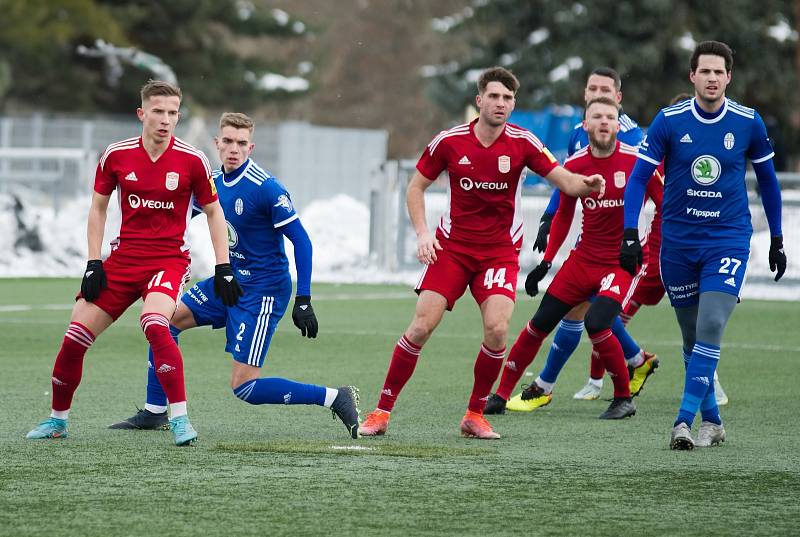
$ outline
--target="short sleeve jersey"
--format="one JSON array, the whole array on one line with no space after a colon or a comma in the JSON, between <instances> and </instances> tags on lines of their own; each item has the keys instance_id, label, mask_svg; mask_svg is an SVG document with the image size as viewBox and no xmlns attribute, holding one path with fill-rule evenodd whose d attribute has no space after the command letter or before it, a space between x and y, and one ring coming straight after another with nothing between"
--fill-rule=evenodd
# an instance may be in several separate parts
<instances>
[{"instance_id":1,"label":"short sleeve jersey","mask_svg":"<svg viewBox=\"0 0 800 537\"><path fill-rule=\"evenodd\" d=\"M664 244L703 247L713 244L722 245L749 245L752 228L745 182L746 158L757 164L772 158L774 154L762 119L754 109L742 106L726 98L718 114L711 118L701 113L694 98L661 110L656 117L639 149L639 158L655 165L664 159L665 169L662 238Z\"/></svg>"},{"instance_id":2,"label":"short sleeve jersey","mask_svg":"<svg viewBox=\"0 0 800 537\"><path fill-rule=\"evenodd\" d=\"M581 199L583 211L582 233L574 252L591 263L599 262L617 264L619 255L619 245L622 241L624 217L624 194L627 181L636 162L636 148L618 141L616 151L611 155L604 158L594 157L588 147L581 149L565 161L565 168L575 173L586 175L599 174L603 176L606 182L604 198L598 198L598 192ZM647 186L648 196L653 197L653 189L660 188L661 184L660 172L656 171ZM545 259L551 259L556 255L548 249L545 254ZM566 195L562 194L562 205Z\"/></svg>"},{"instance_id":3,"label":"short sleeve jersey","mask_svg":"<svg viewBox=\"0 0 800 537\"><path fill-rule=\"evenodd\" d=\"M452 249L466 253L485 255L490 251L498 256L519 252L523 236L523 224L521 208L522 173L526 167L544 178L559 164L545 146L529 131L511 124L506 124L500 136L488 147L483 146L473 132L478 119L442 132L430 142L417 163L417 170L432 182L445 170L448 174L448 205L437 228L437 239L447 241Z\"/></svg>"},{"instance_id":4,"label":"short sleeve jersey","mask_svg":"<svg viewBox=\"0 0 800 537\"><path fill-rule=\"evenodd\" d=\"M98 194L109 195L116 190L121 212L121 223L118 237L112 243L113 250L128 256L147 258L169 257L179 255L188 256L187 226L192 214L192 198L196 199L201 206L217 200L216 192L212 181L209 162L203 153L180 139L172 138L166 151L154 162L143 147L140 136L109 145L102 156L96 170L94 189Z\"/></svg>"},{"instance_id":5,"label":"short sleeve jersey","mask_svg":"<svg viewBox=\"0 0 800 537\"><path fill-rule=\"evenodd\" d=\"M230 260L238 281L245 287L273 288L291 285L287 259L284 248L284 238L281 228L298 218L289 193L278 180L249 158L240 168L228 174L223 174L222 170L216 170L213 175L219 198L227 223Z\"/></svg>"},{"instance_id":6,"label":"short sleeve jersey","mask_svg":"<svg viewBox=\"0 0 800 537\"><path fill-rule=\"evenodd\" d=\"M622 113L619 117L620 129L617 135L618 141L636 147L644 137L644 133L636 121L626 114ZM567 150L569 157L579 150L589 145L588 135L581 122L575 125L571 134Z\"/></svg>"}]
</instances>

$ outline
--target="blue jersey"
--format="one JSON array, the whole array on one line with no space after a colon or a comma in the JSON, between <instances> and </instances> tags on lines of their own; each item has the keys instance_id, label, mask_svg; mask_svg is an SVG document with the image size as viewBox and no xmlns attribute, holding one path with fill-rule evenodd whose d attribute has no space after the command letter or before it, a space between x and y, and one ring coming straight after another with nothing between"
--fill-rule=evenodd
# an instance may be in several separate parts
<instances>
[{"instance_id":1,"label":"blue jersey","mask_svg":"<svg viewBox=\"0 0 800 537\"><path fill-rule=\"evenodd\" d=\"M749 244L752 228L745 183L746 157L754 163L767 161L774 155L763 121L756 111L726 98L720 111L714 116L701 111L693 98L662 110L655 118L639 148L639 158L653 165L665 160L665 175L662 234L664 244L696 247Z\"/></svg>"},{"instance_id":2,"label":"blue jersey","mask_svg":"<svg viewBox=\"0 0 800 537\"><path fill-rule=\"evenodd\" d=\"M619 141L635 147L639 145L644 136L642 130L636 122L626 114L622 113L619 117L620 129L617 135ZM588 134L584 129L582 123L578 123L574 128L571 134L567 150L569 156L573 155L578 150L589 145Z\"/></svg>"},{"instance_id":3,"label":"blue jersey","mask_svg":"<svg viewBox=\"0 0 800 537\"><path fill-rule=\"evenodd\" d=\"M298 218L289 194L281 183L249 158L241 167L228 175L218 169L212 175L227 224L230 261L238 280L244 288L256 286L260 288L278 288L291 284L288 262L284 248L284 237L281 228Z\"/></svg>"}]
</instances>

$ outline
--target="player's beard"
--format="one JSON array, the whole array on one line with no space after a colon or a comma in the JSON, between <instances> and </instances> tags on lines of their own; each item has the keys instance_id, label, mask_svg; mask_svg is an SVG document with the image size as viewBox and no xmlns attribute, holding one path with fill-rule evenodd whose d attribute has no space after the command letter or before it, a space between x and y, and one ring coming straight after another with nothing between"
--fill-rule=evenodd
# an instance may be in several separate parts
<instances>
[{"instance_id":1,"label":"player's beard","mask_svg":"<svg viewBox=\"0 0 800 537\"><path fill-rule=\"evenodd\" d=\"M594 133L588 132L588 136L590 141L590 145L595 148L602 152L610 152L614 147L616 143L616 135L612 134L607 141L601 141L597 139L594 135Z\"/></svg>"}]
</instances>

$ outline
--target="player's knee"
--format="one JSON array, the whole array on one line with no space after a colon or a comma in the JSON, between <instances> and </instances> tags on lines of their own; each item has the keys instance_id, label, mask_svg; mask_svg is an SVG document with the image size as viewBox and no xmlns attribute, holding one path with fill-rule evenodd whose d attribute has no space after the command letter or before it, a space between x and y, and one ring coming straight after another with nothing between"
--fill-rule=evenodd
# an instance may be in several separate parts
<instances>
[{"instance_id":1,"label":"player's knee","mask_svg":"<svg viewBox=\"0 0 800 537\"><path fill-rule=\"evenodd\" d=\"M484 325L484 340L487 345L494 349L496 349L504 346L508 335L508 322L504 320L501 321L491 322Z\"/></svg>"},{"instance_id":2,"label":"player's knee","mask_svg":"<svg viewBox=\"0 0 800 537\"><path fill-rule=\"evenodd\" d=\"M584 319L584 322L587 333L592 334L605 330L610 329L620 310L620 304L610 298L604 297L597 298L589 309Z\"/></svg>"},{"instance_id":3,"label":"player's knee","mask_svg":"<svg viewBox=\"0 0 800 537\"><path fill-rule=\"evenodd\" d=\"M437 324L427 316L415 316L405 335L411 342L417 345L423 345L430 337Z\"/></svg>"},{"instance_id":4,"label":"player's knee","mask_svg":"<svg viewBox=\"0 0 800 537\"><path fill-rule=\"evenodd\" d=\"M704 315L703 318L698 318L696 333L696 338L701 340L702 342L715 344L716 342L721 340L723 332L727 323L727 317L723 315L710 314L708 315Z\"/></svg>"},{"instance_id":5,"label":"player's knee","mask_svg":"<svg viewBox=\"0 0 800 537\"><path fill-rule=\"evenodd\" d=\"M548 293L545 293L539 306L531 321L532 326L546 333L552 332L561 320L573 307L556 298Z\"/></svg>"}]
</instances>

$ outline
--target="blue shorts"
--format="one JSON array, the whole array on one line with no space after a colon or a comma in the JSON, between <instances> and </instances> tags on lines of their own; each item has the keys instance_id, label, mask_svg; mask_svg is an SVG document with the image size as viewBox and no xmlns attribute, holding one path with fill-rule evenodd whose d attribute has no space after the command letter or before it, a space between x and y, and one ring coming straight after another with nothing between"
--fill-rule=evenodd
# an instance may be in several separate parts
<instances>
[{"instance_id":1,"label":"blue shorts","mask_svg":"<svg viewBox=\"0 0 800 537\"><path fill-rule=\"evenodd\" d=\"M699 302L699 294L706 292L721 292L734 295L738 297L744 284L749 254L749 246L729 246L702 248L676 248L666 244L662 244L660 259L663 284L673 307L685 307L695 305Z\"/></svg>"},{"instance_id":2,"label":"blue shorts","mask_svg":"<svg viewBox=\"0 0 800 537\"><path fill-rule=\"evenodd\" d=\"M215 329L226 327L226 351L230 353L237 362L257 367L262 367L273 334L288 305L292 293L291 283L277 288L259 290L248 288L235 307L228 308L215 296L213 288L213 276L196 284L183 295L181 300L191 311L198 326L210 326Z\"/></svg>"}]
</instances>

